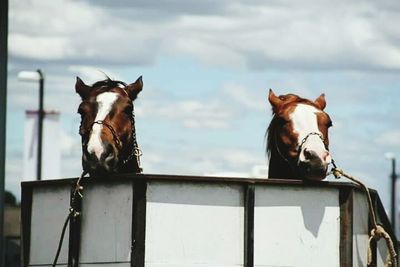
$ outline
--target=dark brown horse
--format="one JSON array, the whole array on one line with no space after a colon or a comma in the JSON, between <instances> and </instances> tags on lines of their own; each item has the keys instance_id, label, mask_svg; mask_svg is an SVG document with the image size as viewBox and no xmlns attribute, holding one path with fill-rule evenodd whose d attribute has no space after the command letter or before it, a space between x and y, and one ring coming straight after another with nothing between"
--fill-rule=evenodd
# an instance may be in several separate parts
<instances>
[{"instance_id":1,"label":"dark brown horse","mask_svg":"<svg viewBox=\"0 0 400 267\"><path fill-rule=\"evenodd\" d=\"M90 86L87 85L77 76L76 86L76 91L80 96L83 102L79 105L78 112L81 116L81 123L79 132L82 138L82 151L83 149L82 161L83 169L92 176L113 173L141 172L139 159L140 153L136 138L134 111L133 102L142 89L143 85L141 76L133 83L128 85L123 82L109 79L97 82Z\"/></svg>"},{"instance_id":2,"label":"dark brown horse","mask_svg":"<svg viewBox=\"0 0 400 267\"><path fill-rule=\"evenodd\" d=\"M270 89L268 98L272 107L273 117L267 131L267 150L269 158L269 178L292 179L302 179L321 180L325 178L328 166L331 162L331 157L329 151L329 145L328 130L332 125L330 117L324 110L326 103L324 94L322 94L314 101L302 98L296 95L292 94L277 96Z\"/></svg>"}]
</instances>

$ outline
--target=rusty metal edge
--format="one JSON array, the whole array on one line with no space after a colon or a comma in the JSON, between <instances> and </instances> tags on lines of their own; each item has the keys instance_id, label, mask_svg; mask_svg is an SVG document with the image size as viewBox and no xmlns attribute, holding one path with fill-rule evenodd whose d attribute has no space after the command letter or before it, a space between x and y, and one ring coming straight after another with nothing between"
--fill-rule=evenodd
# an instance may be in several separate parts
<instances>
[{"instance_id":1,"label":"rusty metal edge","mask_svg":"<svg viewBox=\"0 0 400 267\"><path fill-rule=\"evenodd\" d=\"M31 227L32 202L33 188L29 187L22 187L21 198L21 266L29 266L30 252Z\"/></svg>"},{"instance_id":2,"label":"rusty metal edge","mask_svg":"<svg viewBox=\"0 0 400 267\"><path fill-rule=\"evenodd\" d=\"M145 248L146 226L146 217L147 195L147 182L142 180L133 182L132 215L132 223L131 258L131 267L145 267Z\"/></svg>"},{"instance_id":3,"label":"rusty metal edge","mask_svg":"<svg viewBox=\"0 0 400 267\"><path fill-rule=\"evenodd\" d=\"M339 192L340 219L340 234L339 255L340 267L346 267L353 266L353 207L354 199L353 201L354 194L354 190L351 188L341 188Z\"/></svg>"},{"instance_id":4,"label":"rusty metal edge","mask_svg":"<svg viewBox=\"0 0 400 267\"><path fill-rule=\"evenodd\" d=\"M244 267L254 267L254 223L255 201L255 189L254 185L248 185L244 187L244 246Z\"/></svg>"},{"instance_id":5,"label":"rusty metal edge","mask_svg":"<svg viewBox=\"0 0 400 267\"><path fill-rule=\"evenodd\" d=\"M331 187L338 188L349 187L357 189L361 188L354 183L346 182L318 181L317 182L300 180L288 179L255 178L235 177L200 176L176 175L148 174L122 174L106 177L93 177L85 178L82 182L83 184L87 183L88 184L100 182L109 182L111 183L119 181L135 180L158 181L194 182L208 182L217 183L240 184L259 184L283 186L290 185L296 186L319 187ZM26 181L21 183L23 187L33 187L37 185L44 186L58 185L75 182L77 178L67 178L63 179L48 180L36 181Z\"/></svg>"},{"instance_id":6,"label":"rusty metal edge","mask_svg":"<svg viewBox=\"0 0 400 267\"><path fill-rule=\"evenodd\" d=\"M76 212L79 212L81 215L77 216L73 216L70 218L69 229L69 233L68 256L68 266L77 267L79 266L80 247L81 241L81 226L82 207L82 203L83 199L82 199L77 195L74 204L73 201L73 197L75 188L72 186L70 193L70 207L74 206Z\"/></svg>"}]
</instances>

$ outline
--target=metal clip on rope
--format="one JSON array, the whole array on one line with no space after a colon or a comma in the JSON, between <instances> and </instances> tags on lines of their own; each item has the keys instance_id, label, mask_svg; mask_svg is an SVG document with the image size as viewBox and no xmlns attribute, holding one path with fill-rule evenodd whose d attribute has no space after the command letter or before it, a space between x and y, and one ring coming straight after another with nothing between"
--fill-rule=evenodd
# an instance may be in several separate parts
<instances>
[{"instance_id":1,"label":"metal clip on rope","mask_svg":"<svg viewBox=\"0 0 400 267\"><path fill-rule=\"evenodd\" d=\"M332 164L333 166L331 170L328 174L333 174L336 179L340 179L342 176L354 182L362 187L366 194L368 202L368 207L372 222L372 228L369 234L368 247L368 266L372 266L372 253L371 244L372 240L378 241L382 238L385 239L388 250L387 256L386 258L385 267L398 267L397 259L398 255L394 247L394 243L390 236L386 231L383 226L378 224L376 218L375 213L373 207L371 196L369 190L361 181L350 175L345 173L345 172L337 167L333 159L332 160Z\"/></svg>"}]
</instances>

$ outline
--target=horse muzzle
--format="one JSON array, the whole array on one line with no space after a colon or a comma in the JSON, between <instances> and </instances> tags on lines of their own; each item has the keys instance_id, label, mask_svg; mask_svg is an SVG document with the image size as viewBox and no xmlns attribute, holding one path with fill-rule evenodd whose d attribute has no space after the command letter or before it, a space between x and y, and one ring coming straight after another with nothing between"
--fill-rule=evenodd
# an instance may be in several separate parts
<instances>
[{"instance_id":1,"label":"horse muzzle","mask_svg":"<svg viewBox=\"0 0 400 267\"><path fill-rule=\"evenodd\" d=\"M328 150L321 155L312 150L304 149L302 152L304 157L300 158L302 159L298 161L298 167L300 174L304 179L313 180L323 180L326 176L327 171L330 160L330 156Z\"/></svg>"},{"instance_id":2,"label":"horse muzzle","mask_svg":"<svg viewBox=\"0 0 400 267\"><path fill-rule=\"evenodd\" d=\"M93 151L90 152L87 150L84 151L82 161L83 159L83 168L91 174L102 175L115 172L118 160L117 159L117 152L115 148L111 144L107 143L108 144L103 144L104 148L101 153L97 153Z\"/></svg>"}]
</instances>

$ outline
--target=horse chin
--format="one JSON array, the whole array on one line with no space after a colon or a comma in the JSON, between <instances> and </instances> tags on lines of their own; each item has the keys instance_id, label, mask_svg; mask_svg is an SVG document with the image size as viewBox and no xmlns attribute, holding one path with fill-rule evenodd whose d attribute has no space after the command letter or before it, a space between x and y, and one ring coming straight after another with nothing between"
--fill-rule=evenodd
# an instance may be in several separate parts
<instances>
[{"instance_id":1,"label":"horse chin","mask_svg":"<svg viewBox=\"0 0 400 267\"><path fill-rule=\"evenodd\" d=\"M111 175L115 173L115 171L113 170L109 170L102 168L98 168L96 169L92 169L88 170L89 175L92 177L106 177Z\"/></svg>"},{"instance_id":2,"label":"horse chin","mask_svg":"<svg viewBox=\"0 0 400 267\"><path fill-rule=\"evenodd\" d=\"M117 170L114 166L110 166L103 164L98 163L94 165L93 164L85 163L83 165L84 170L88 172L90 176L95 177L93 176L100 177L104 177L108 176L117 172Z\"/></svg>"},{"instance_id":3,"label":"horse chin","mask_svg":"<svg viewBox=\"0 0 400 267\"><path fill-rule=\"evenodd\" d=\"M309 164L301 162L300 162L298 166L301 177L306 180L319 181L320 181L326 178L327 170L328 165L324 164Z\"/></svg>"},{"instance_id":4,"label":"horse chin","mask_svg":"<svg viewBox=\"0 0 400 267\"><path fill-rule=\"evenodd\" d=\"M118 173L118 162L119 158L117 153L115 151L113 154L112 152L112 157L103 157L99 160L97 157L89 155L86 154L88 153L84 153L82 159L82 165L84 170L88 172L90 176L105 177L115 173Z\"/></svg>"}]
</instances>

